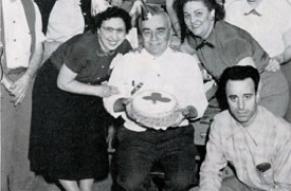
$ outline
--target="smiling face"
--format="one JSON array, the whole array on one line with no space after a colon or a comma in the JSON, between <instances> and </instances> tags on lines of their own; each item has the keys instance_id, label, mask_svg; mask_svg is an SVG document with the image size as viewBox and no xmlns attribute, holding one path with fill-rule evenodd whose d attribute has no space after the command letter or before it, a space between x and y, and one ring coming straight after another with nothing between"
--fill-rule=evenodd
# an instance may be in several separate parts
<instances>
[{"instance_id":1,"label":"smiling face","mask_svg":"<svg viewBox=\"0 0 291 191\"><path fill-rule=\"evenodd\" d=\"M253 121L255 117L257 111L257 107L258 97L255 90L255 86L253 81L251 78L247 78L243 80L229 80L226 84L226 96L229 109L230 112L235 119L237 121L245 127L251 124Z\"/></svg>"},{"instance_id":2,"label":"smiling face","mask_svg":"<svg viewBox=\"0 0 291 191\"><path fill-rule=\"evenodd\" d=\"M183 8L184 20L187 27L194 35L202 38L205 39L208 37L211 32L214 25L214 20L215 12L214 10L210 10L206 7L204 3L200 1L188 1L184 6Z\"/></svg>"},{"instance_id":3,"label":"smiling face","mask_svg":"<svg viewBox=\"0 0 291 191\"><path fill-rule=\"evenodd\" d=\"M102 49L103 49L104 52L108 52L114 50L124 41L126 34L126 27L124 21L120 18L110 18L110 19L103 21L100 28L98 30L97 28L98 39Z\"/></svg>"},{"instance_id":4,"label":"smiling face","mask_svg":"<svg viewBox=\"0 0 291 191\"><path fill-rule=\"evenodd\" d=\"M146 20L141 23L141 30L143 39L144 47L149 53L155 56L159 56L160 55L167 49L170 38L171 33L170 29L170 25L169 21L166 16L162 14L157 14L159 15L153 15L150 19Z\"/></svg>"}]
</instances>

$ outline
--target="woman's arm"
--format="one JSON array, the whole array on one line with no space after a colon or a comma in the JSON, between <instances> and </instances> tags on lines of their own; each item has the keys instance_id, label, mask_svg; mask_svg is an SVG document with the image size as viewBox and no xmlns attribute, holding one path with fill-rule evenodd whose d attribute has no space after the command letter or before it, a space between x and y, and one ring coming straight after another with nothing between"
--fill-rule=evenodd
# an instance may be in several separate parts
<instances>
[{"instance_id":1,"label":"woman's arm","mask_svg":"<svg viewBox=\"0 0 291 191\"><path fill-rule=\"evenodd\" d=\"M282 53L274 57L274 59L276 59L280 64L285 63L291 60L291 28L283 34L283 38L282 38L284 42L285 47L286 47Z\"/></svg>"},{"instance_id":2,"label":"woman's arm","mask_svg":"<svg viewBox=\"0 0 291 191\"><path fill-rule=\"evenodd\" d=\"M106 84L98 85L92 85L80 82L75 79L77 75L78 74L74 72L64 64L63 64L60 70L57 81L57 86L62 90L72 93L87 95L89 95L101 97L108 97L112 95L117 94L118 92L117 88L110 86Z\"/></svg>"}]
</instances>

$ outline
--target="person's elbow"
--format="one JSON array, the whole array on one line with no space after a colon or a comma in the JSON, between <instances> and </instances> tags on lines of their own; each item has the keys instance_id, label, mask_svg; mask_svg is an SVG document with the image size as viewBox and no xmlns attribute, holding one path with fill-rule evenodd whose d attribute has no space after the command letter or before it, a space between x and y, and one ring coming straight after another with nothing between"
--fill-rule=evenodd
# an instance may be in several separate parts
<instances>
[{"instance_id":1,"label":"person's elbow","mask_svg":"<svg viewBox=\"0 0 291 191\"><path fill-rule=\"evenodd\" d=\"M68 84L69 82L63 78L63 77L59 75L57 79L57 87L62 90L64 91L68 90Z\"/></svg>"}]
</instances>

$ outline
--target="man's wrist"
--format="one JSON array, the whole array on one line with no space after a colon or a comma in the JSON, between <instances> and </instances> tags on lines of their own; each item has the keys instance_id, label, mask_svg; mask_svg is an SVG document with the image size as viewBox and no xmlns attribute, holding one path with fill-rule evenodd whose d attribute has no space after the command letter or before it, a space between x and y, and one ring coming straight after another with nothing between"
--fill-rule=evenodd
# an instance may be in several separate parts
<instances>
[{"instance_id":1,"label":"man's wrist","mask_svg":"<svg viewBox=\"0 0 291 191\"><path fill-rule=\"evenodd\" d=\"M12 84L10 80L4 75L3 76L1 82L1 83L6 89L10 89L10 88Z\"/></svg>"}]
</instances>

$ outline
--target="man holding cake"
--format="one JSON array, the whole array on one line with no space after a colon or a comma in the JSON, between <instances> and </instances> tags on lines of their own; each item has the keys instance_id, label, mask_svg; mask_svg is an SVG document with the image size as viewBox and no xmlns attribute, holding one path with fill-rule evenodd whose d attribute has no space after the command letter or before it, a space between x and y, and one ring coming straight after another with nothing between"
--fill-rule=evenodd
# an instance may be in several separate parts
<instances>
[{"instance_id":1,"label":"man holding cake","mask_svg":"<svg viewBox=\"0 0 291 191\"><path fill-rule=\"evenodd\" d=\"M162 9L148 7L149 12L139 24L142 35L144 47L141 51L132 52L122 56L118 56L113 60L112 65L113 70L108 83L118 88L119 94L104 99L104 104L109 113L115 117L122 116L125 122L122 127L118 129L117 136L119 144L117 148L117 181L121 188L129 191L142 190L142 185L149 173L154 162L159 162L163 167L166 179L165 184L165 190L170 191L170 190L179 191L186 190L195 183L195 174L196 166L194 158L197 153L193 140L193 127L189 124L189 120L195 120L200 118L203 114L208 104L204 90L202 76L198 64L198 60L189 55L173 50L169 46L171 31L171 24L168 16Z\"/></svg>"}]
</instances>

